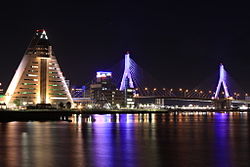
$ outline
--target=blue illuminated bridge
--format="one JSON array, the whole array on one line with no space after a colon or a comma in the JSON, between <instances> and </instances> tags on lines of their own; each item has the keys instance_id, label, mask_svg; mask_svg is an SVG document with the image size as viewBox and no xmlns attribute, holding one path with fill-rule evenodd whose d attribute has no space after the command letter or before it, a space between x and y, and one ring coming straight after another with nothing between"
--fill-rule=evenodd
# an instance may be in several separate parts
<instances>
[{"instance_id":1,"label":"blue illuminated bridge","mask_svg":"<svg viewBox=\"0 0 250 167\"><path fill-rule=\"evenodd\" d=\"M207 106L212 105L214 101L218 100L220 104L220 99L224 99L229 100L232 106L250 105L250 100L245 100L248 95L247 93L243 93L235 92L231 90L232 93L230 95L230 82L228 74L224 68L223 64L220 64L219 69L219 74L217 86L211 90L206 91L201 89L194 89L190 90L182 88L176 89L171 88L169 89L165 88L147 87L149 81L153 81L152 76L151 78L146 76L144 71L135 63L128 52L125 55L123 67L124 67L123 73L122 77L120 77L118 86L120 90L124 90L128 88L133 88L135 92L135 98L137 103L147 104L170 105L192 105Z\"/></svg>"}]
</instances>

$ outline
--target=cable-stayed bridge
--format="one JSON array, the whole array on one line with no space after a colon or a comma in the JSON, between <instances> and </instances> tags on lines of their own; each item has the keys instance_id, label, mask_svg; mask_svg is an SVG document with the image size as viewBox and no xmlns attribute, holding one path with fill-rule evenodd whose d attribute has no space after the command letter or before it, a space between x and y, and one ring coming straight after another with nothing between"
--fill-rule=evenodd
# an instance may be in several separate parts
<instances>
[{"instance_id":1,"label":"cable-stayed bridge","mask_svg":"<svg viewBox=\"0 0 250 167\"><path fill-rule=\"evenodd\" d=\"M127 88L133 88L134 92L135 98L139 100L152 99L151 101L162 101L164 105L167 101L176 101L192 103L200 102L201 103L210 104L216 102L215 106L225 102L222 100L231 101L228 105L235 104L250 104L250 101L246 100L249 94L234 86L234 82L227 72L222 64L220 64L217 82L217 86L214 84L206 84L210 86L199 86L192 89L182 88L167 88L163 86L157 81L149 74L144 71L130 56L129 52L127 52L124 59L119 63L120 70L112 69L114 76L114 80L120 90L124 90ZM213 80L212 82L214 83L217 81Z\"/></svg>"}]
</instances>

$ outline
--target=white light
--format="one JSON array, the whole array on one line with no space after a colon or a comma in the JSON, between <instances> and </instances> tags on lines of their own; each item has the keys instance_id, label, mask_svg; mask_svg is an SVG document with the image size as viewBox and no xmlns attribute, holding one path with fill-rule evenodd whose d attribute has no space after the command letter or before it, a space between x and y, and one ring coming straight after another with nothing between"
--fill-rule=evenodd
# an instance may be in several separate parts
<instances>
[{"instance_id":1,"label":"white light","mask_svg":"<svg viewBox=\"0 0 250 167\"><path fill-rule=\"evenodd\" d=\"M247 110L249 108L245 105L243 105L238 108L241 110Z\"/></svg>"},{"instance_id":2,"label":"white light","mask_svg":"<svg viewBox=\"0 0 250 167\"><path fill-rule=\"evenodd\" d=\"M127 89L127 92L132 92L134 90L131 89Z\"/></svg>"},{"instance_id":3,"label":"white light","mask_svg":"<svg viewBox=\"0 0 250 167\"><path fill-rule=\"evenodd\" d=\"M48 39L48 38L44 29L40 37L40 39L45 39L43 38L47 39Z\"/></svg>"},{"instance_id":4,"label":"white light","mask_svg":"<svg viewBox=\"0 0 250 167\"><path fill-rule=\"evenodd\" d=\"M27 74L27 76L33 77L37 77L38 75L31 74Z\"/></svg>"},{"instance_id":5,"label":"white light","mask_svg":"<svg viewBox=\"0 0 250 167\"><path fill-rule=\"evenodd\" d=\"M69 99L66 97L50 97L50 99Z\"/></svg>"},{"instance_id":6,"label":"white light","mask_svg":"<svg viewBox=\"0 0 250 167\"><path fill-rule=\"evenodd\" d=\"M134 100L130 98L127 98L127 101L131 101L130 102Z\"/></svg>"},{"instance_id":7,"label":"white light","mask_svg":"<svg viewBox=\"0 0 250 167\"><path fill-rule=\"evenodd\" d=\"M99 78L111 77L112 76L112 72L107 72L99 71L98 73L97 71L96 77Z\"/></svg>"}]
</instances>

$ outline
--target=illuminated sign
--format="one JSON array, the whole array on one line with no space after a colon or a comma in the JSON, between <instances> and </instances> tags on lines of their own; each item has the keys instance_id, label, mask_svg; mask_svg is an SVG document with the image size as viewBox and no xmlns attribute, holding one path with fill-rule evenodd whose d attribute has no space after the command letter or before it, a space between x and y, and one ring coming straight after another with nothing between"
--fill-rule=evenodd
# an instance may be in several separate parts
<instances>
[{"instance_id":1,"label":"illuminated sign","mask_svg":"<svg viewBox=\"0 0 250 167\"><path fill-rule=\"evenodd\" d=\"M97 79L98 78L102 78L111 77L112 76L112 72L102 71L98 71L96 74Z\"/></svg>"}]
</instances>

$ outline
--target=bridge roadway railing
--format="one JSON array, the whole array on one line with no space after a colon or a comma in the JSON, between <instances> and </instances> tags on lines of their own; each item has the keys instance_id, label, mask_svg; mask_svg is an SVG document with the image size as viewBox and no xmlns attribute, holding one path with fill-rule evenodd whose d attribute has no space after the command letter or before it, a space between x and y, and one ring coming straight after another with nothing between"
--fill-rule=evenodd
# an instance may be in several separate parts
<instances>
[{"instance_id":1,"label":"bridge roadway railing","mask_svg":"<svg viewBox=\"0 0 250 167\"><path fill-rule=\"evenodd\" d=\"M208 98L198 98L182 97L175 97L159 96L139 96L134 98L141 99L159 99L157 98L161 99L174 100L183 101L187 101L202 102L212 102L212 99Z\"/></svg>"},{"instance_id":2,"label":"bridge roadway railing","mask_svg":"<svg viewBox=\"0 0 250 167\"><path fill-rule=\"evenodd\" d=\"M141 99L155 99L160 98L158 99L174 100L180 101L195 102L210 102L214 101L210 98L198 98L182 97L175 97L159 96L139 96L134 98ZM248 100L237 100L233 99L232 102L234 104L245 104L250 105L250 101Z\"/></svg>"}]
</instances>

